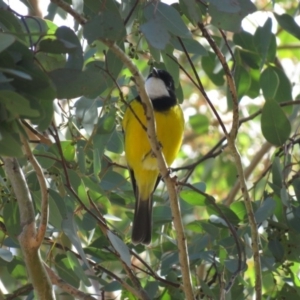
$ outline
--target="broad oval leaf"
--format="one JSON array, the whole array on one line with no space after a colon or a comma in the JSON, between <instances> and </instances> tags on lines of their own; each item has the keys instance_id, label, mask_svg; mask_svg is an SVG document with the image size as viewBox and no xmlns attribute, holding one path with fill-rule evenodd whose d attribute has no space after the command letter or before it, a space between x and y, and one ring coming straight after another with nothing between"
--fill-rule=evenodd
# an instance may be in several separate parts
<instances>
[{"instance_id":1,"label":"broad oval leaf","mask_svg":"<svg viewBox=\"0 0 300 300\"><path fill-rule=\"evenodd\" d=\"M280 146L289 138L291 131L291 125L288 119L283 111L279 105L275 100L268 100L265 104L262 111L261 122L261 126L262 132L267 141L276 146Z\"/></svg>"},{"instance_id":2,"label":"broad oval leaf","mask_svg":"<svg viewBox=\"0 0 300 300\"><path fill-rule=\"evenodd\" d=\"M277 15L279 14L274 13L274 15L277 21L281 27L289 33L291 34L298 39L300 39L300 28L298 24L295 21L293 17L287 14Z\"/></svg>"},{"instance_id":3,"label":"broad oval leaf","mask_svg":"<svg viewBox=\"0 0 300 300\"><path fill-rule=\"evenodd\" d=\"M7 48L15 41L15 37L13 35L4 33L0 33L0 52L1 52Z\"/></svg>"},{"instance_id":4,"label":"broad oval leaf","mask_svg":"<svg viewBox=\"0 0 300 300\"><path fill-rule=\"evenodd\" d=\"M273 70L275 69L271 68L267 67L263 72L260 77L260 85L262 89L264 97L267 100L274 99L275 96L279 85L279 79L277 73Z\"/></svg>"},{"instance_id":5,"label":"broad oval leaf","mask_svg":"<svg viewBox=\"0 0 300 300\"><path fill-rule=\"evenodd\" d=\"M78 229L75 223L74 218L72 213L68 213L66 218L62 220L62 229L66 235L70 240L72 243L72 244L76 249L81 257L88 269L89 267L89 265L87 261L86 256L83 250L81 242L77 234Z\"/></svg>"},{"instance_id":6,"label":"broad oval leaf","mask_svg":"<svg viewBox=\"0 0 300 300\"><path fill-rule=\"evenodd\" d=\"M210 3L208 7L208 12L212 18L211 23L217 27L226 30L234 32L240 31L241 27L241 22L245 16L254 12L256 9L255 5L249 0L235 0L235 4L239 9L233 13L233 11L229 12L224 10L224 4L222 0L214 0L214 3Z\"/></svg>"},{"instance_id":7,"label":"broad oval leaf","mask_svg":"<svg viewBox=\"0 0 300 300\"><path fill-rule=\"evenodd\" d=\"M125 244L121 239L109 230L107 231L107 235L112 245L116 251L117 251L121 258L124 263L130 268L131 268L131 259L128 247Z\"/></svg>"},{"instance_id":8,"label":"broad oval leaf","mask_svg":"<svg viewBox=\"0 0 300 300\"><path fill-rule=\"evenodd\" d=\"M161 2L154 2L146 5L144 13L147 20L153 20L156 22L159 20L165 27L169 32L176 36L182 37L189 38L191 37L191 33L181 18L177 10L171 6Z\"/></svg>"},{"instance_id":9,"label":"broad oval leaf","mask_svg":"<svg viewBox=\"0 0 300 300\"><path fill-rule=\"evenodd\" d=\"M264 25L262 27L258 27L254 35L254 40L257 51L260 55L262 58L260 66L261 69L264 63L265 63L270 46L272 37L272 19L268 18Z\"/></svg>"},{"instance_id":10,"label":"broad oval leaf","mask_svg":"<svg viewBox=\"0 0 300 300\"><path fill-rule=\"evenodd\" d=\"M186 190L182 190L180 193L180 196L183 200L191 205L196 206L205 206L209 205L210 202L208 201L206 196L203 195L196 191L187 189ZM206 187L205 183L198 183L197 186L197 188L203 192L205 192Z\"/></svg>"},{"instance_id":11,"label":"broad oval leaf","mask_svg":"<svg viewBox=\"0 0 300 300\"><path fill-rule=\"evenodd\" d=\"M108 39L114 41L120 40L125 37L126 33L123 21L120 15L117 11L106 10L97 15L89 21L87 23L84 27L83 32L84 36L88 41L89 44L92 44L95 40L100 39Z\"/></svg>"},{"instance_id":12,"label":"broad oval leaf","mask_svg":"<svg viewBox=\"0 0 300 300\"><path fill-rule=\"evenodd\" d=\"M276 202L271 198L267 198L258 209L255 213L254 215L257 223L260 223L264 221L272 215L276 207Z\"/></svg>"},{"instance_id":13,"label":"broad oval leaf","mask_svg":"<svg viewBox=\"0 0 300 300\"><path fill-rule=\"evenodd\" d=\"M281 261L283 259L284 255L284 249L282 245L277 238L273 240L270 240L268 246L268 247L271 252L277 261Z\"/></svg>"},{"instance_id":14,"label":"broad oval leaf","mask_svg":"<svg viewBox=\"0 0 300 300\"><path fill-rule=\"evenodd\" d=\"M157 49L162 50L165 48L170 39L170 35L164 26L159 21L152 19L147 22L141 25L140 28L148 42L151 46Z\"/></svg>"},{"instance_id":15,"label":"broad oval leaf","mask_svg":"<svg viewBox=\"0 0 300 300\"><path fill-rule=\"evenodd\" d=\"M19 116L30 117L37 117L41 114L36 110L35 110L30 107L30 102L25 98L19 94L16 93L12 91L7 90L3 90L1 91L0 92L0 103L4 105L11 113L17 117Z\"/></svg>"}]
</instances>

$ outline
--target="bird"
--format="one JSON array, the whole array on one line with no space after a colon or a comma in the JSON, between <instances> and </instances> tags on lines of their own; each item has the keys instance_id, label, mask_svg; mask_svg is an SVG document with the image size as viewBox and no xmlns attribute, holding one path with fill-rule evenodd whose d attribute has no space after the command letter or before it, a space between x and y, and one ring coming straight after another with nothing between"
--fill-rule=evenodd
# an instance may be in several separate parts
<instances>
[{"instance_id":1,"label":"bird","mask_svg":"<svg viewBox=\"0 0 300 300\"><path fill-rule=\"evenodd\" d=\"M136 199L132 230L131 240L134 245L141 244L148 245L151 243L152 227L152 216L153 194L161 178L156 159L153 155L146 131L146 117L140 96L138 96L129 103L125 111L122 122L122 126L124 134L124 147L127 164L130 175L134 193ZM165 70L153 68L145 82L145 89L152 103L156 125L156 129L157 139L165 158L168 167L173 163L180 149L182 143L184 128L184 117L183 112L176 98L174 81L171 75Z\"/></svg>"}]
</instances>

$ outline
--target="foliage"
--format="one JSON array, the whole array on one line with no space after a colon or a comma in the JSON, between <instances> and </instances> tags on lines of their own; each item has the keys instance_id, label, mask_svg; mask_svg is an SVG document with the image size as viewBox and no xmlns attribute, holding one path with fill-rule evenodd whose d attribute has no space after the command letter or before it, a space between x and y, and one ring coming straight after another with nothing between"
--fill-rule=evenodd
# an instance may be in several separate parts
<instances>
[{"instance_id":1,"label":"foliage","mask_svg":"<svg viewBox=\"0 0 300 300\"><path fill-rule=\"evenodd\" d=\"M167 195L162 183L155 195L152 244L148 247L132 245L130 239L131 223L135 201L125 165L120 121L127 102L137 95L130 73L121 60L102 40L116 41L146 77L151 66L166 69L174 76L177 96L182 104L186 118L186 132L182 148L172 172L179 179L178 192L187 241L192 282L196 299L219 299L223 287L227 289L226 299L251 299L256 292L251 235L248 216L236 176L237 172L220 125L230 129L233 104L219 57L208 44L201 30L202 23L225 57L233 72L240 109L240 125L236 139L248 184L258 231L262 278L262 299L300 298L300 193L299 160L299 46L298 1L257 1L257 7L250 0L228 1L215 0L205 1L182 0L171 5L160 2L97 0L72 1L74 9L88 20L83 27L76 20L73 27L58 26L57 16L66 17L66 12L51 2L45 19L20 15L0 0L0 155L16 157L23 169L38 220L41 213L41 190L36 173L23 154L20 134L33 141L27 126L35 129L32 151L42 168L48 185L49 203L49 219L46 236L40 251L43 259L63 281L86 293L102 294L108 298L134 299L138 296L128 287L143 288L150 299L186 299L180 286L181 276L176 237ZM27 274L17 238L22 229L19 219L20 211L10 184L1 166L0 171L0 222L1 226L0 277L6 293L14 295L10 299L33 298L33 290L27 279ZM218 123L216 116L208 107L207 99L220 117L222 124ZM65 292L57 289L57 296ZM258 25L257 18L265 20ZM129 268L133 271L128 278Z\"/></svg>"}]
</instances>

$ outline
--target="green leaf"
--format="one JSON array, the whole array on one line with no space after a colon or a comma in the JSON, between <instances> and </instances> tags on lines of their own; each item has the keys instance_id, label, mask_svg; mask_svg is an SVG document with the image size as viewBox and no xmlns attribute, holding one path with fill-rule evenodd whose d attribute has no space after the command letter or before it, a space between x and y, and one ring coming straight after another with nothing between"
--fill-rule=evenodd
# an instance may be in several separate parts
<instances>
[{"instance_id":1,"label":"green leaf","mask_svg":"<svg viewBox=\"0 0 300 300\"><path fill-rule=\"evenodd\" d=\"M9 202L5 203L4 202L3 213L3 217L6 228L9 235L13 238L15 238L21 233L22 229L20 222L20 213L18 203L14 200L10 200Z\"/></svg>"},{"instance_id":2,"label":"green leaf","mask_svg":"<svg viewBox=\"0 0 300 300\"><path fill-rule=\"evenodd\" d=\"M261 74L259 70L257 69L250 69L249 72L251 79L251 84L247 92L247 95L251 98L253 99L259 96L260 94L260 90L259 79Z\"/></svg>"},{"instance_id":3,"label":"green leaf","mask_svg":"<svg viewBox=\"0 0 300 300\"><path fill-rule=\"evenodd\" d=\"M282 28L292 35L298 39L300 39L300 28L298 24L296 22L293 17L287 14L278 15L277 13L274 13L274 15L277 21Z\"/></svg>"},{"instance_id":4,"label":"green leaf","mask_svg":"<svg viewBox=\"0 0 300 300\"><path fill-rule=\"evenodd\" d=\"M25 19L21 22L23 29L23 30L26 34L25 35L27 44L31 46L35 45L40 39L42 37L46 35L48 30L47 22L45 20L38 17L32 17L28 18L23 18Z\"/></svg>"},{"instance_id":5,"label":"green leaf","mask_svg":"<svg viewBox=\"0 0 300 300\"><path fill-rule=\"evenodd\" d=\"M237 95L239 100L241 100L242 97L246 95L247 92L251 85L251 78L249 72L241 65L237 65L234 75L236 85L237 89Z\"/></svg>"},{"instance_id":6,"label":"green leaf","mask_svg":"<svg viewBox=\"0 0 300 300\"><path fill-rule=\"evenodd\" d=\"M208 56L202 57L201 61L202 67L205 72L207 75L215 85L220 86L221 86L225 83L224 76L225 75L223 69L222 69L218 72L215 71L216 61L216 56L214 53L210 52L208 52Z\"/></svg>"},{"instance_id":7,"label":"green leaf","mask_svg":"<svg viewBox=\"0 0 300 300\"><path fill-rule=\"evenodd\" d=\"M83 29L83 35L87 40L90 45L96 40L101 39L108 39L114 41L122 40L126 34L123 21L120 15L117 11L113 11L106 9L102 12L101 12L86 23Z\"/></svg>"},{"instance_id":8,"label":"green leaf","mask_svg":"<svg viewBox=\"0 0 300 300\"><path fill-rule=\"evenodd\" d=\"M124 263L130 268L131 268L131 258L128 247L125 244L121 239L109 230L107 231L107 235L112 245L116 251L117 251L121 258Z\"/></svg>"},{"instance_id":9,"label":"green leaf","mask_svg":"<svg viewBox=\"0 0 300 300\"><path fill-rule=\"evenodd\" d=\"M290 228L297 232L299 235L300 231L300 223L299 210L299 206L296 210L296 208L292 206L291 208L285 208L286 212L286 216L287 222Z\"/></svg>"},{"instance_id":10,"label":"green leaf","mask_svg":"<svg viewBox=\"0 0 300 300\"><path fill-rule=\"evenodd\" d=\"M105 57L106 59L106 66L109 72L113 78L117 80L118 77L120 73L123 68L123 63L120 59L113 51L109 50L106 55ZM123 43L118 43L118 45L121 49L125 51Z\"/></svg>"},{"instance_id":11,"label":"green leaf","mask_svg":"<svg viewBox=\"0 0 300 300\"><path fill-rule=\"evenodd\" d=\"M206 11L202 8L202 4L192 0L179 0L181 10L190 21L193 25L196 25L197 23L202 21L202 15L205 15Z\"/></svg>"},{"instance_id":12,"label":"green leaf","mask_svg":"<svg viewBox=\"0 0 300 300\"><path fill-rule=\"evenodd\" d=\"M268 247L271 252L274 256L277 262L278 261L282 261L282 260L284 256L284 249L282 245L279 241L278 239L273 239L275 240L270 240L268 244Z\"/></svg>"},{"instance_id":13,"label":"green leaf","mask_svg":"<svg viewBox=\"0 0 300 300\"><path fill-rule=\"evenodd\" d=\"M69 42L62 39L46 38L39 43L39 51L48 53L59 54L63 53L64 54L68 53L75 50L78 47L74 44Z\"/></svg>"},{"instance_id":14,"label":"green leaf","mask_svg":"<svg viewBox=\"0 0 300 300\"><path fill-rule=\"evenodd\" d=\"M262 132L267 141L276 146L281 146L289 137L291 133L291 125L288 119L283 111L277 102L273 100L268 100L265 104L262 111L261 122L261 126Z\"/></svg>"},{"instance_id":15,"label":"green leaf","mask_svg":"<svg viewBox=\"0 0 300 300\"><path fill-rule=\"evenodd\" d=\"M112 134L107 145L107 150L112 152L115 153L120 154L123 152L124 148L123 141L124 139L123 134L115 129Z\"/></svg>"},{"instance_id":16,"label":"green leaf","mask_svg":"<svg viewBox=\"0 0 300 300\"><path fill-rule=\"evenodd\" d=\"M99 118L97 126L97 134L105 134L110 133L114 130L115 126L116 109L112 109L107 113L103 116L104 117Z\"/></svg>"},{"instance_id":17,"label":"green leaf","mask_svg":"<svg viewBox=\"0 0 300 300\"><path fill-rule=\"evenodd\" d=\"M292 87L288 77L287 76L283 70L276 67L271 67L276 73L279 79L279 83L276 94L274 98L274 100L275 100L280 103L280 102L291 101L289 100L293 99L292 94Z\"/></svg>"},{"instance_id":18,"label":"green leaf","mask_svg":"<svg viewBox=\"0 0 300 300\"><path fill-rule=\"evenodd\" d=\"M214 206L211 206L213 205L207 207L207 210L210 216L210 220L217 224L220 223L226 226L228 226L224 219L224 215L226 217L227 221L235 225L239 224L240 220L233 210L232 210L226 206L221 204L215 204L218 206L219 210ZM221 210L222 214L218 211Z\"/></svg>"},{"instance_id":19,"label":"green leaf","mask_svg":"<svg viewBox=\"0 0 300 300\"><path fill-rule=\"evenodd\" d=\"M230 7L224 6L224 1L220 0L214 0L212 4L211 2L208 7L208 12L212 18L211 23L217 27L221 29L236 32L240 31L241 26L241 22L245 16L252 13L256 11L255 5L249 0L240 0L234 1L234 5L238 8L233 12L228 11Z\"/></svg>"},{"instance_id":20,"label":"green leaf","mask_svg":"<svg viewBox=\"0 0 300 300\"><path fill-rule=\"evenodd\" d=\"M230 209L237 215L240 220L240 221L244 221L247 215L247 212L244 201L235 201L230 205Z\"/></svg>"},{"instance_id":21,"label":"green leaf","mask_svg":"<svg viewBox=\"0 0 300 300\"><path fill-rule=\"evenodd\" d=\"M87 261L86 256L84 252L82 247L81 242L77 234L77 227L74 221L73 213L68 213L67 216L67 218L63 219L62 224L62 229L66 235L70 240L72 244L76 249L81 257L88 269L89 267L89 265Z\"/></svg>"},{"instance_id":22,"label":"green leaf","mask_svg":"<svg viewBox=\"0 0 300 300\"><path fill-rule=\"evenodd\" d=\"M225 0L208 0L209 3L215 5L218 9L220 13L225 12L232 13L236 13L241 11L241 7L239 3L239 1Z\"/></svg>"},{"instance_id":23,"label":"green leaf","mask_svg":"<svg viewBox=\"0 0 300 300\"><path fill-rule=\"evenodd\" d=\"M180 196L183 200L191 205L196 206L206 206L210 204L210 203L207 199L207 197L197 192L197 191L185 189L180 192ZM205 183L199 183L201 184L196 187L203 192L205 192L206 187Z\"/></svg>"},{"instance_id":24,"label":"green leaf","mask_svg":"<svg viewBox=\"0 0 300 300\"><path fill-rule=\"evenodd\" d=\"M101 169L101 160L98 149L96 148L94 148L93 153L93 171L96 178L98 178L98 174L100 173Z\"/></svg>"},{"instance_id":25,"label":"green leaf","mask_svg":"<svg viewBox=\"0 0 300 300\"><path fill-rule=\"evenodd\" d=\"M260 55L257 52L254 41L254 36L248 32L244 31L240 31L242 32L236 33L234 34L233 39L234 43L239 46L243 48L242 49L238 48L234 51L239 54L241 58L246 64L252 68L257 69L259 68L261 59Z\"/></svg>"},{"instance_id":26,"label":"green leaf","mask_svg":"<svg viewBox=\"0 0 300 300\"><path fill-rule=\"evenodd\" d=\"M49 101L43 101L39 99L33 99L36 101L35 103L38 108L38 109L41 114L41 116L37 118L31 118L32 123L38 125L37 129L41 131L44 131L48 128L51 123L53 116L54 110L53 103ZM33 100L31 103L32 104Z\"/></svg>"},{"instance_id":27,"label":"green leaf","mask_svg":"<svg viewBox=\"0 0 300 300\"><path fill-rule=\"evenodd\" d=\"M163 224L168 223L172 221L172 215L171 210L169 206L164 206L158 205L160 206L154 206L153 209L153 224L157 224L160 226Z\"/></svg>"},{"instance_id":28,"label":"green leaf","mask_svg":"<svg viewBox=\"0 0 300 300\"><path fill-rule=\"evenodd\" d=\"M70 264L70 266L78 278L82 281L85 286L90 287L91 285L91 283L84 271L81 265L79 264L78 259L75 255L75 254L69 251L66 253Z\"/></svg>"},{"instance_id":29,"label":"green leaf","mask_svg":"<svg viewBox=\"0 0 300 300\"><path fill-rule=\"evenodd\" d=\"M189 117L189 123L195 133L200 135L201 134L207 134L209 128L210 122L207 116L202 114L197 114Z\"/></svg>"},{"instance_id":30,"label":"green leaf","mask_svg":"<svg viewBox=\"0 0 300 300\"><path fill-rule=\"evenodd\" d=\"M1 52L7 48L15 41L15 37L14 36L10 34L2 33L0 31L0 52Z\"/></svg>"},{"instance_id":31,"label":"green leaf","mask_svg":"<svg viewBox=\"0 0 300 300\"><path fill-rule=\"evenodd\" d=\"M89 137L90 136L91 136L93 132L94 128L97 123L98 119L97 102L96 100L87 98L85 97L81 97L80 99L76 101L75 106L75 114L78 121L84 128Z\"/></svg>"},{"instance_id":32,"label":"green leaf","mask_svg":"<svg viewBox=\"0 0 300 300\"><path fill-rule=\"evenodd\" d=\"M300 204L300 179L298 178L297 178L293 180L292 185L294 189L295 193L297 199L299 204Z\"/></svg>"},{"instance_id":33,"label":"green leaf","mask_svg":"<svg viewBox=\"0 0 300 300\"><path fill-rule=\"evenodd\" d=\"M12 34L16 34L21 40L25 41L25 36L24 36L20 20L16 17L13 13L6 9L1 9L0 20L1 28L3 32L6 32Z\"/></svg>"},{"instance_id":34,"label":"green leaf","mask_svg":"<svg viewBox=\"0 0 300 300\"><path fill-rule=\"evenodd\" d=\"M58 69L53 71L49 73L50 78L52 79L56 87L57 91L57 98L61 99L68 98L75 98L83 95L89 98L93 99L106 90L106 89L114 84L112 80L105 70L105 66L104 62L99 61L95 61L87 64L83 72L79 70L73 69Z\"/></svg>"},{"instance_id":35,"label":"green leaf","mask_svg":"<svg viewBox=\"0 0 300 300\"><path fill-rule=\"evenodd\" d=\"M46 72L50 72L56 69L64 68L66 61L65 55L61 54L54 54L43 52L37 52L35 56L37 60L38 60L40 64Z\"/></svg>"},{"instance_id":36,"label":"green leaf","mask_svg":"<svg viewBox=\"0 0 300 300\"><path fill-rule=\"evenodd\" d=\"M35 117L39 116L39 112L38 111L31 108L28 100L20 95L12 91L7 90L3 90L1 91L0 92L0 105L1 103L16 117L20 117L18 116L25 117Z\"/></svg>"},{"instance_id":37,"label":"green leaf","mask_svg":"<svg viewBox=\"0 0 300 300\"><path fill-rule=\"evenodd\" d=\"M183 21L178 11L171 6L161 2L157 3L147 3L144 10L144 14L147 20L153 20L156 22L162 23L163 27L168 31L174 35L184 38L191 38L191 33Z\"/></svg>"},{"instance_id":38,"label":"green leaf","mask_svg":"<svg viewBox=\"0 0 300 300\"><path fill-rule=\"evenodd\" d=\"M261 62L260 67L261 69L266 60L268 52L270 47L272 34L272 19L268 18L265 23L262 27L259 26L256 31L254 35L254 41L257 51L260 55L262 59Z\"/></svg>"},{"instance_id":39,"label":"green leaf","mask_svg":"<svg viewBox=\"0 0 300 300\"><path fill-rule=\"evenodd\" d=\"M107 292L113 292L117 291L122 290L122 286L121 286L120 282L116 281L113 281L105 285L104 286L104 291ZM130 299L128 298L126 297L126 299Z\"/></svg>"},{"instance_id":40,"label":"green leaf","mask_svg":"<svg viewBox=\"0 0 300 300\"><path fill-rule=\"evenodd\" d=\"M238 266L239 262L238 259L226 259L224 262L225 266L227 269L228 270L232 273L234 273L238 270L239 266L239 264ZM245 269L245 266L244 267Z\"/></svg>"},{"instance_id":41,"label":"green leaf","mask_svg":"<svg viewBox=\"0 0 300 300\"><path fill-rule=\"evenodd\" d=\"M156 49L162 50L165 48L168 43L170 39L170 35L166 29L163 25L160 20L151 19L145 23L140 26L140 29L151 46Z\"/></svg>"},{"instance_id":42,"label":"green leaf","mask_svg":"<svg viewBox=\"0 0 300 300\"><path fill-rule=\"evenodd\" d=\"M263 72L260 77L260 85L262 89L264 97L267 100L274 99L279 85L279 79L277 74L274 70L273 68L267 67Z\"/></svg>"},{"instance_id":43,"label":"green leaf","mask_svg":"<svg viewBox=\"0 0 300 300\"><path fill-rule=\"evenodd\" d=\"M79 278L78 277L74 271L72 267L72 263L71 262L65 254L57 254L55 258L56 267L59 277L76 288L79 288L80 282Z\"/></svg>"},{"instance_id":44,"label":"green leaf","mask_svg":"<svg viewBox=\"0 0 300 300\"><path fill-rule=\"evenodd\" d=\"M158 281L148 281L144 289L145 289L150 298L151 299L155 299L155 297L159 287L159 285Z\"/></svg>"},{"instance_id":45,"label":"green leaf","mask_svg":"<svg viewBox=\"0 0 300 300\"><path fill-rule=\"evenodd\" d=\"M1 155L15 157L22 157L23 155L22 149L21 146L22 146L19 135L10 129L10 125L7 125L2 122L1 126L0 127L0 151Z\"/></svg>"},{"instance_id":46,"label":"green leaf","mask_svg":"<svg viewBox=\"0 0 300 300\"><path fill-rule=\"evenodd\" d=\"M201 288L205 294L206 295L212 299L217 299L217 294L216 296L210 287L205 281L200 278L199 281L200 279L200 284Z\"/></svg>"},{"instance_id":47,"label":"green leaf","mask_svg":"<svg viewBox=\"0 0 300 300\"><path fill-rule=\"evenodd\" d=\"M268 198L264 200L262 204L257 210L254 215L257 223L260 223L264 221L270 217L273 213L276 207L276 203L272 198Z\"/></svg>"},{"instance_id":48,"label":"green leaf","mask_svg":"<svg viewBox=\"0 0 300 300\"><path fill-rule=\"evenodd\" d=\"M74 161L75 157L76 149L75 150L75 145L73 141L61 141L61 146L65 160L69 162Z\"/></svg>"},{"instance_id":49,"label":"green leaf","mask_svg":"<svg viewBox=\"0 0 300 300\"><path fill-rule=\"evenodd\" d=\"M83 53L82 49L81 44L76 34L69 27L63 26L57 29L55 34L58 39L59 40L65 44L73 46L76 48L72 47L68 53L69 53L67 61L65 68L76 69L81 70L83 65L84 60L83 59Z\"/></svg>"},{"instance_id":50,"label":"green leaf","mask_svg":"<svg viewBox=\"0 0 300 300\"><path fill-rule=\"evenodd\" d=\"M272 164L272 170L271 168L272 174L272 183L281 190L283 182L282 173L282 167L280 162L280 158L276 156Z\"/></svg>"},{"instance_id":51,"label":"green leaf","mask_svg":"<svg viewBox=\"0 0 300 300\"><path fill-rule=\"evenodd\" d=\"M12 69L4 68L0 68L0 70L1 72L13 75L27 80L32 80L32 77L24 72Z\"/></svg>"},{"instance_id":52,"label":"green leaf","mask_svg":"<svg viewBox=\"0 0 300 300\"><path fill-rule=\"evenodd\" d=\"M62 224L62 220L67 218L67 209L65 203L65 198L61 197L59 193L53 189L49 189L48 191L50 196L49 200L50 210L49 208L50 213L49 222L54 221L51 223L55 226L56 224L56 228L61 229Z\"/></svg>"}]
</instances>

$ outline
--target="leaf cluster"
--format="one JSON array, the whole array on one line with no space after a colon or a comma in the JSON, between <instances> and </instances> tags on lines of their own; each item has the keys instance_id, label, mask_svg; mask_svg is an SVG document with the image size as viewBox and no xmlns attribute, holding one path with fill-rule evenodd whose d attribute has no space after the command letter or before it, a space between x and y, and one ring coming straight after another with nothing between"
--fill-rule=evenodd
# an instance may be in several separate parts
<instances>
[{"instance_id":1,"label":"leaf cluster","mask_svg":"<svg viewBox=\"0 0 300 300\"><path fill-rule=\"evenodd\" d=\"M248 176L254 214L260 238L262 297L256 299L280 299L284 296L300 297L300 282L298 276L300 265L299 247L300 243L299 113L296 83L292 85L292 76L284 63L288 57L294 66L298 66L298 55L291 44L299 46L300 28L294 20L295 1L291 1L290 8L282 6L286 13L279 15L268 4L265 21L251 31L242 26L242 22L257 10L264 10L249 0L221 0L199 1L181 0L176 4L170 5L160 2L97 0L73 1L74 26L57 26L56 16L66 17L66 12L52 2L48 8L48 14L45 19L20 15L0 0L0 156L17 156L24 171L38 221L41 210L41 191L36 174L23 155L20 134L31 139L24 127L24 121L51 143L35 143L32 151L44 171L49 193L49 219L45 241L40 250L43 258L63 281L84 292L90 291L110 297L117 296L121 299L186 299L182 287L176 233L172 225L172 216L167 194L161 184L154 197L153 220L153 239L150 247L132 245L130 239L130 224L133 217L134 195L128 179L123 152L123 140L120 123L127 102L137 95L129 72L121 60L104 42L114 42L131 58L146 77L151 66L168 70L174 78L177 97L185 110L187 127L183 147L173 172L178 176L178 194L187 241L192 283L196 299L218 299L225 289L227 299L249 299L254 293L255 272L252 263L253 255L248 216L242 196L238 191L230 201L230 194L237 182L235 165L228 151L223 132L218 127L229 127L228 115L232 113L232 99L218 55L208 45L200 26L204 26L230 66L240 107L240 126L237 136L237 143L245 166L249 166L254 158L258 161ZM21 291L29 298L34 296L28 284L27 273L17 238L22 229L19 219L20 209L17 204L14 193L1 166L0 171L0 278L8 292L18 297L17 287L27 287ZM256 154L267 140L270 148L257 159ZM210 104L218 114L206 110Z\"/></svg>"}]
</instances>

